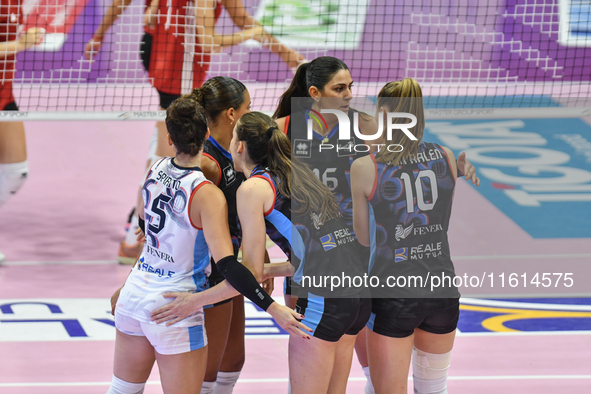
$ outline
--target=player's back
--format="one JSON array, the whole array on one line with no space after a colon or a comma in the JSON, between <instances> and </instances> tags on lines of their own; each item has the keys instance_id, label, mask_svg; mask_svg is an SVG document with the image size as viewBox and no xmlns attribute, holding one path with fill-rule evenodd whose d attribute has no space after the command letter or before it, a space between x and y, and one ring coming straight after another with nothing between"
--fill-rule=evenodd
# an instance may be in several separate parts
<instances>
[{"instance_id":1,"label":"player's back","mask_svg":"<svg viewBox=\"0 0 591 394\"><path fill-rule=\"evenodd\" d=\"M183 291L198 292L207 289L206 273L209 268L209 253L202 229L197 228L191 221L190 215L192 195L201 187L209 182L198 167L188 168L178 166L173 159L168 157L160 160L151 167L142 190L144 202L144 213L146 232L146 242L140 258L134 267L125 285L126 304L122 305L120 312L142 321L149 321L149 312L171 301L163 298L161 294L167 291Z\"/></svg>"}]
</instances>

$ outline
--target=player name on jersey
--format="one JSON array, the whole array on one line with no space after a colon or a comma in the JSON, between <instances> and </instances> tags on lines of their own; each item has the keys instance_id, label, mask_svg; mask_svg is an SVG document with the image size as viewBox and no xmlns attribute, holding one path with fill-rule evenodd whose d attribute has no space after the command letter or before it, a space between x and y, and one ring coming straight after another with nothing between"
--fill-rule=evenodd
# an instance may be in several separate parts
<instances>
[{"instance_id":1,"label":"player name on jersey","mask_svg":"<svg viewBox=\"0 0 591 394\"><path fill-rule=\"evenodd\" d=\"M408 159L402 159L403 164L414 164L432 161L438 160L443 158L441 151L437 149L429 149L422 152L419 152L415 155L410 156Z\"/></svg>"},{"instance_id":2,"label":"player name on jersey","mask_svg":"<svg viewBox=\"0 0 591 394\"><path fill-rule=\"evenodd\" d=\"M161 183L168 187L172 188L176 190L179 190L181 182L180 180L177 180L166 174L162 171L159 171L156 180Z\"/></svg>"}]
</instances>

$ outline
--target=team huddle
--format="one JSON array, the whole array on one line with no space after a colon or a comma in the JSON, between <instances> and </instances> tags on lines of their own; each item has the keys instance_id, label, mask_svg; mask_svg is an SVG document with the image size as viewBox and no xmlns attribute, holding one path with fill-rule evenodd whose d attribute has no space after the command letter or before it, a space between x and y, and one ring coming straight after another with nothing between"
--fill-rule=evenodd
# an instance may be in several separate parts
<instances>
[{"instance_id":1,"label":"team huddle","mask_svg":"<svg viewBox=\"0 0 591 394\"><path fill-rule=\"evenodd\" d=\"M446 393L446 380L459 312L459 294L454 287L438 293L389 293L381 289L348 286L333 294L328 288L307 288L301 278L340 272L350 276L370 275L383 277L410 273L453 274L447 235L456 176L463 174L477 183L474 169L462 154L457 163L450 149L422 141L424 123L421 88L411 78L385 84L378 96L376 118L357 113L361 133L374 136L379 126L375 119L390 112L410 112L418 119L411 139L400 131L383 143L403 145L402 151L327 153L312 149L310 155L297 155L293 140L306 140L307 120L324 106L337 107L352 119L357 110L349 107L353 82L347 65L335 57L321 57L300 65L289 89L285 92L273 117L250 110L250 95L243 83L228 77L213 77L190 94L178 97L166 108L166 131L176 155L159 159L148 169L138 209L141 237L146 243L126 282L113 298L117 334L113 382L108 394L141 393L155 361L157 360L165 393L231 393L240 371L223 371L228 343L245 334L233 332L233 315L211 312L242 301L241 294L270 314L289 335L289 377L291 393L345 393L355 347L368 366L367 393L405 393L411 358L413 363L414 388L417 393ZM326 125L315 124L309 146L338 143L338 119L325 115ZM285 277L286 307L271 298L269 278ZM284 263L270 263L266 250L267 236L287 255ZM425 244L438 245L439 253L412 255L407 252ZM294 113L289 103L296 97L309 101L309 108ZM328 184L322 183L320 174L333 168ZM325 240L327 233L339 239L339 244ZM227 333L220 342L218 329ZM241 248L243 261L236 259Z\"/></svg>"}]
</instances>

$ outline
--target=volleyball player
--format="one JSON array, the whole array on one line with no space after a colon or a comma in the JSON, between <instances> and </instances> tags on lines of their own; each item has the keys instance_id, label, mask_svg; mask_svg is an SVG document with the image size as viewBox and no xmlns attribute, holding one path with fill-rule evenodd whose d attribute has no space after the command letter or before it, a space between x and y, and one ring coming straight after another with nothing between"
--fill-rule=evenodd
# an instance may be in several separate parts
<instances>
[{"instance_id":1,"label":"volleyball player","mask_svg":"<svg viewBox=\"0 0 591 394\"><path fill-rule=\"evenodd\" d=\"M142 58L144 66L147 67L151 82L158 92L161 109L166 109L175 98L200 86L205 80L211 61L211 54L251 39L258 41L282 58L292 69L305 60L302 55L282 44L249 15L241 0L224 0L217 2L213 0L176 0L172 1L146 0L144 45ZM97 28L91 40L86 44L84 54L88 60L100 50L105 34L132 0L114 0L106 12L101 23ZM122 263L133 264L141 247L135 240L136 216L132 215L130 219L131 223L125 239L120 245L118 260ZM163 122L157 122L152 140L148 162L153 163L157 158L173 155L167 143L166 130ZM241 30L233 34L218 34L215 29L215 24L224 6L232 20Z\"/></svg>"},{"instance_id":2,"label":"volleyball player","mask_svg":"<svg viewBox=\"0 0 591 394\"><path fill-rule=\"evenodd\" d=\"M354 227L359 243L376 249L369 274L384 279L388 277L421 277L443 275L454 276L447 235L457 171L454 155L448 148L422 141L425 124L424 120L421 88L415 80L408 78L385 85L378 95L377 115L386 118L387 112L404 112L414 114L418 120L417 125L409 129L418 141L414 141L400 130L392 134L392 139L384 141L385 145L400 144L405 149L386 149L355 161L351 167ZM396 291L382 288L372 289L372 315L368 324L367 344L371 377L376 393L401 394L407 392L407 379L412 353L413 365L414 393L446 393L446 381L459 313L459 293L454 286L443 287L431 293L421 290L420 284L416 287L398 282Z\"/></svg>"},{"instance_id":3,"label":"volleyball player","mask_svg":"<svg viewBox=\"0 0 591 394\"><path fill-rule=\"evenodd\" d=\"M143 205L139 209L147 241L141 256L121 290L115 312L115 321L117 329L113 380L108 394L130 394L141 393L152 368L155 359L158 363L164 393L195 393L201 389L207 357L207 338L203 324L203 311L200 307L184 318L169 325L158 324L150 320L150 313L171 300L162 297L162 292L173 291L195 294L207 288L206 270L210 263L210 254L224 270L238 288L247 288L249 295L264 293L250 272L235 259L227 222L227 207L222 192L207 180L200 169L204 141L208 135L206 118L200 105L190 96L178 98L167 110L166 126L169 131L169 139L177 154L174 158L162 158L151 167L142 191L144 198ZM284 306L279 306L267 297L263 306L279 321L292 327L303 326L294 317L302 317ZM261 304L259 297L254 300Z\"/></svg>"},{"instance_id":4,"label":"volleyball player","mask_svg":"<svg viewBox=\"0 0 591 394\"><path fill-rule=\"evenodd\" d=\"M258 281L262 281L265 275L276 276L291 275L295 269L295 281L300 284L303 276L321 276L336 271L353 276L362 276L365 271L356 252L356 240L346 236L333 245L322 240L326 234L350 234L350 229L345 222L330 190L317 179L313 172L304 165L291 161L291 144L270 117L261 113L246 113L237 123L230 146L236 169L244 173L247 179L238 190L237 197L238 213L243 231L243 260L255 274ZM355 338L369 317L370 299L362 294L363 289L343 288L339 298L331 298L331 288L313 288L306 298L298 299L297 308L304 316L302 323L314 330L310 341L304 341L297 335L290 335L289 354L291 393L345 393L350 368ZM265 233L277 244L291 260L291 264L270 264L272 270L264 272ZM292 223L299 232L292 231Z\"/></svg>"},{"instance_id":5,"label":"volleyball player","mask_svg":"<svg viewBox=\"0 0 591 394\"><path fill-rule=\"evenodd\" d=\"M45 36L45 30L41 28L30 28L23 34L19 36L19 27L22 23L22 8L19 0L10 0L2 3L2 12L0 16L0 111L19 111L12 91L16 62L16 54L42 42ZM0 122L0 208L19 190L26 181L29 171L27 159L25 131L23 122ZM5 256L0 251L0 262L5 261Z\"/></svg>"},{"instance_id":6,"label":"volleyball player","mask_svg":"<svg viewBox=\"0 0 591 394\"><path fill-rule=\"evenodd\" d=\"M235 256L237 256L242 236L236 208L236 191L245 179L243 173L235 171L232 157L229 151L233 128L238 120L246 113L250 112L251 97L244 84L233 78L219 76L208 79L201 87L193 91L192 96L202 105L208 121L210 136L205 143L201 167L206 177L220 188L224 194L228 205L228 220ZM245 326L244 299L242 295L216 303L213 307L205 309L206 327L210 335L207 367L204 384L201 393L230 394L238 379L245 360L244 345ZM224 280L213 261L212 271L208 277L210 288ZM269 294L273 291L264 285L263 287ZM266 283L272 283L272 279Z\"/></svg>"},{"instance_id":7,"label":"volleyball player","mask_svg":"<svg viewBox=\"0 0 591 394\"><path fill-rule=\"evenodd\" d=\"M339 108L348 115L352 127L354 111L349 105L353 95L353 80L348 67L342 60L332 57L326 56L317 58L300 66L289 87L281 97L278 107L274 114L278 125L292 141L308 141L309 149L298 152L297 144L293 144L294 156L309 165L334 193L344 218L352 224L352 200L349 179L350 166L354 159L367 155L367 152L351 150L324 150L319 154L319 144L327 144L335 147L342 146L348 143L338 141L338 124L336 116L329 114L322 115L327 123L321 127L315 121L313 125L314 131L311 142L307 137L307 121L311 110L319 111L324 107L329 106ZM365 335L363 331L356 341L356 352L360 363L367 378L366 393L371 394L372 390L365 344ZM377 131L378 127L374 119L359 113L359 128L361 133L371 135ZM477 182L475 169L462 153L458 159L458 166L470 181ZM311 97L310 109L292 113L292 99L301 99ZM351 145L365 144L351 129ZM360 247L361 258L368 262L368 252ZM368 144L376 144L380 141L372 141Z\"/></svg>"}]
</instances>

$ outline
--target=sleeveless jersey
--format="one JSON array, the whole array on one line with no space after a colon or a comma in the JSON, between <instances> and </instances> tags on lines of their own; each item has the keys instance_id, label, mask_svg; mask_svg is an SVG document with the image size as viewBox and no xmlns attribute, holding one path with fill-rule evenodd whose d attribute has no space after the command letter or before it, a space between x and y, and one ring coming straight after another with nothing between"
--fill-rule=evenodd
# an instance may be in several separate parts
<instances>
[{"instance_id":1,"label":"sleeveless jersey","mask_svg":"<svg viewBox=\"0 0 591 394\"><path fill-rule=\"evenodd\" d=\"M211 135L204 145L204 155L216 162L220 173L219 183L217 185L224 194L228 207L228 217L229 227L235 254L236 255L241 244L241 230L237 212L236 197L236 193L238 188L246 178L241 172L235 171L233 161L230 153L223 148Z\"/></svg>"},{"instance_id":2,"label":"sleeveless jersey","mask_svg":"<svg viewBox=\"0 0 591 394\"><path fill-rule=\"evenodd\" d=\"M23 18L20 0L0 0L0 42L7 42L16 40L22 24ZM0 110L3 110L7 104L15 101L12 90L13 81L16 67L16 57L13 53L0 60Z\"/></svg>"},{"instance_id":3,"label":"sleeveless jersey","mask_svg":"<svg viewBox=\"0 0 591 394\"><path fill-rule=\"evenodd\" d=\"M150 312L174 300L162 298L162 292L200 292L207 288L207 275L209 268L209 252L202 229L195 227L190 218L191 202L193 196L200 187L209 182L198 167L186 168L178 166L172 158L167 157L158 161L151 167L142 190L146 228L146 242L140 258L132 270L120 295L117 306L119 313L150 324ZM203 310L175 324L177 326L192 326L203 323Z\"/></svg>"},{"instance_id":4,"label":"sleeveless jersey","mask_svg":"<svg viewBox=\"0 0 591 394\"><path fill-rule=\"evenodd\" d=\"M292 114L286 122L287 128L286 134L292 143L292 155L310 167L316 175L334 194L344 218L348 224L352 225L352 202L350 182L350 168L353 161L358 158L367 155L367 152L356 152L353 147L364 144L363 140L359 139L351 129L351 139L347 141L339 140L338 125L327 134L328 141L323 143L334 148L320 150L320 146L325 138L314 131L312 140L307 139L307 125L308 115L306 111ZM352 128L354 124L353 117L354 111L349 109L348 116Z\"/></svg>"},{"instance_id":5,"label":"sleeveless jersey","mask_svg":"<svg viewBox=\"0 0 591 394\"><path fill-rule=\"evenodd\" d=\"M267 168L263 168L255 167L251 174L251 178L262 178L269 182L274 192L274 202L273 206L269 211L265 212L266 233L273 242L279 246L281 250L285 253L288 259L292 260L291 239L292 231L291 220L290 199L277 192L276 181Z\"/></svg>"},{"instance_id":6,"label":"sleeveless jersey","mask_svg":"<svg viewBox=\"0 0 591 394\"><path fill-rule=\"evenodd\" d=\"M274 206L265 215L266 231L269 236L282 250L296 269L292 279L300 286L303 276L318 277L326 275L338 275L361 276L365 273L356 251L357 243L351 227L347 225L342 217L321 220L317 215L291 214L291 200L277 192L276 181L267 169L255 168L250 176L267 180L273 189L275 196ZM331 297L330 289L319 287L306 287L301 290L326 297ZM338 296L348 296L360 293L362 289L356 288L339 289Z\"/></svg>"},{"instance_id":7,"label":"sleeveless jersey","mask_svg":"<svg viewBox=\"0 0 591 394\"><path fill-rule=\"evenodd\" d=\"M413 276L420 275L425 281L430 276L436 275L440 277L443 273L454 278L454 268L451 260L447 234L451 212L453 194L455 182L445 151L437 144L421 142L417 155L396 166L385 163L376 163L375 154L371 156L375 163L376 179L372 193L369 197L370 231L370 239L372 254L370 261L370 274L378 276L383 280L389 276ZM455 287L440 288L431 293L429 284L423 291L419 286L409 285L407 289L393 290L385 290L384 297L394 297L393 291L399 291L401 297L458 297L459 293ZM372 295L380 298L380 289L372 289Z\"/></svg>"},{"instance_id":8,"label":"sleeveless jersey","mask_svg":"<svg viewBox=\"0 0 591 394\"><path fill-rule=\"evenodd\" d=\"M201 51L196 29L196 8L193 0L161 0L159 4L155 29L152 33L153 37L152 49L149 70L149 75L155 88L161 92L173 95L187 94L193 89L201 86L205 80L211 61L211 56ZM222 7L221 2L216 2L215 17L216 23L221 13Z\"/></svg>"}]
</instances>

